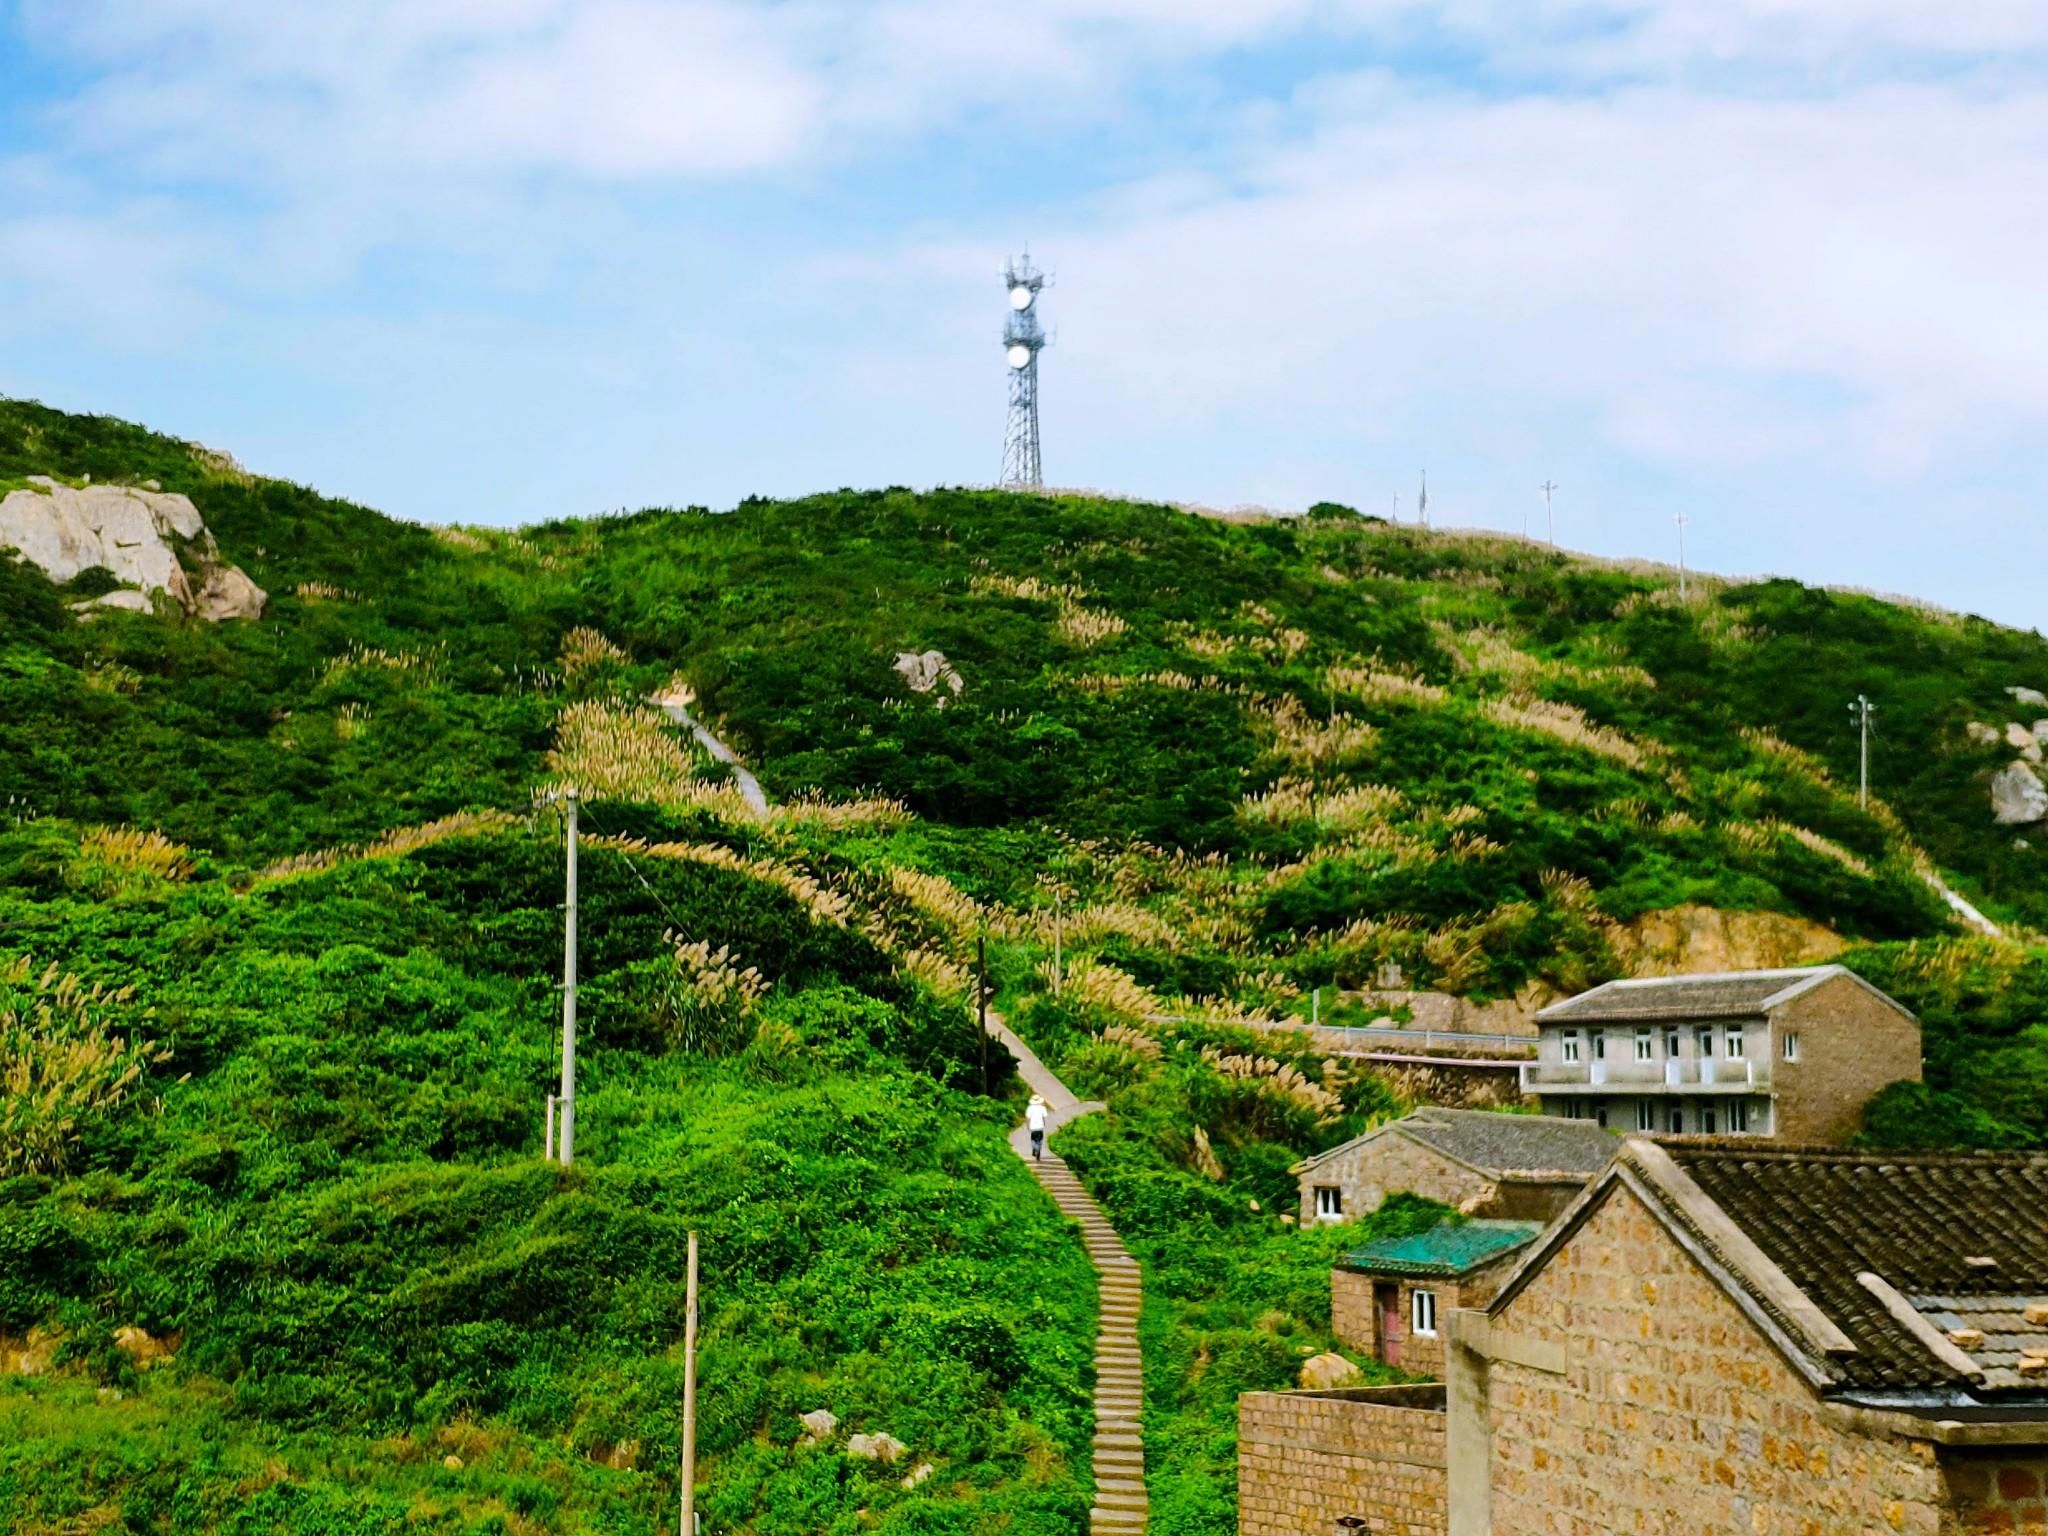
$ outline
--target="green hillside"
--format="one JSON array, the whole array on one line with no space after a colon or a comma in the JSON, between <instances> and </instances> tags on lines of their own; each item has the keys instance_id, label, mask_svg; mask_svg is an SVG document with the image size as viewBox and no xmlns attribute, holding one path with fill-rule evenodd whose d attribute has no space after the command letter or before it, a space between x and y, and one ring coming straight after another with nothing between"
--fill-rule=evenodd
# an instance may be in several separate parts
<instances>
[{"instance_id":1,"label":"green hillside","mask_svg":"<svg viewBox=\"0 0 2048 1536\"><path fill-rule=\"evenodd\" d=\"M1991 624L1783 582L1691 585L1510 540L1393 527L1327 506L1305 519L1230 522L1108 499L890 490L495 529L404 525L125 424L0 401L0 493L35 474L182 490L272 603L257 623L71 610L101 584L0 565L0 1365L0 1502L19 1530L640 1531L674 1500L683 1231L700 1229L707 1251L704 1479L713 1531L1065 1532L1086 1512L1091 1307L1085 1260L1003 1144L1015 1087L981 1077L967 965L985 935L999 1005L1070 1083L1111 1103L1060 1143L1147 1266L1148 1449L1155 1531L1216 1536L1233 1529L1231 1402L1328 1346L1327 1258L1349 1234L1291 1230L1289 1163L1402 1106L1396 1088L1270 1027L1396 967L1408 985L1482 1000L1563 992L1624 972L1647 916L1694 907L1794 918L1925 1015L1929 1086L1887 1092L1867 1127L1889 1141L2048 1142L2044 850L1992 821L1986 780L2013 755L1965 729L2013 716L2012 687L2048 688L2048 642ZM567 781L587 795L580 1165L565 1173L537 1155L556 1049L560 829L535 792ZM762 817L649 696L676 691L754 766L774 803ZM816 1407L911 1447L894 1468L800 1441ZM1845 702L1860 691L1881 705L1871 804L1859 807ZM1965 935L1930 880L1942 878L2007 929L2004 939Z\"/></svg>"}]
</instances>

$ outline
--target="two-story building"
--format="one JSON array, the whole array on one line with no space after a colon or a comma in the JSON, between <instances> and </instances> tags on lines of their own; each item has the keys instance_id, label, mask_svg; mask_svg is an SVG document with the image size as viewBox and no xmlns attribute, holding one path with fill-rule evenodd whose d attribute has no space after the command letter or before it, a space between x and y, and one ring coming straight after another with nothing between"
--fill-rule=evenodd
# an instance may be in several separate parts
<instances>
[{"instance_id":1,"label":"two-story building","mask_svg":"<svg viewBox=\"0 0 2048 1536\"><path fill-rule=\"evenodd\" d=\"M1589 1121L1617 1131L1681 1135L1751 1136L1798 1143L1838 1143L1859 1129L1862 1105L1888 1084L1921 1077L1920 1026L1909 1010L1841 965L1613 981L1540 1012L1538 1058L1523 1068L1522 1091L1536 1097L1546 1115Z\"/></svg>"}]
</instances>

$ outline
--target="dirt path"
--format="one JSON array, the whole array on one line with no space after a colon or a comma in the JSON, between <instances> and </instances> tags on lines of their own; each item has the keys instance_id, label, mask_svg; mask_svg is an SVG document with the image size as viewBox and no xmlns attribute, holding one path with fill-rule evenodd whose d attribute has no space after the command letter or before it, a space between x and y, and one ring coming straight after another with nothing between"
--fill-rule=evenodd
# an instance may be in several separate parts
<instances>
[{"instance_id":1,"label":"dirt path","mask_svg":"<svg viewBox=\"0 0 2048 1536\"><path fill-rule=\"evenodd\" d=\"M692 716L685 704L671 697L658 697L655 701L676 723L689 729L702 747L717 761L731 766L735 784L748 807L758 815L766 815L768 802L756 777L740 761L732 749Z\"/></svg>"},{"instance_id":2,"label":"dirt path","mask_svg":"<svg viewBox=\"0 0 2048 1536\"><path fill-rule=\"evenodd\" d=\"M1148 1522L1142 1434L1143 1374L1137 1326L1143 1296L1140 1268L1096 1204L1062 1160L1050 1152L1033 1160L1028 1131L1020 1125L1009 1141L1062 1212L1079 1225L1084 1246L1097 1272L1100 1305L1095 1363L1093 1466L1096 1499L1090 1513L1092 1536L1142 1536ZM1076 1117L1104 1109L1100 1102L1080 1101L997 1016L990 1015L990 1034L1013 1053L1026 1084L1049 1103L1048 1135Z\"/></svg>"}]
</instances>

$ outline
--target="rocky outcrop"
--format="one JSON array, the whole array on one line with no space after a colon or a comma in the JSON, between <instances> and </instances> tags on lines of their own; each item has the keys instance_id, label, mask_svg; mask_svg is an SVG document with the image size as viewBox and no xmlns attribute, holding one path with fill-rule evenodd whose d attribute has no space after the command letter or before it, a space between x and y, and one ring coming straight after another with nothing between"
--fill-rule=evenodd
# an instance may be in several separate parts
<instances>
[{"instance_id":1,"label":"rocky outcrop","mask_svg":"<svg viewBox=\"0 0 2048 1536\"><path fill-rule=\"evenodd\" d=\"M909 652L899 653L894 660L894 669L903 675L912 691L921 694L928 694L943 686L955 697L963 691L964 683L960 674L940 650L928 650L921 653Z\"/></svg>"},{"instance_id":2,"label":"rocky outcrop","mask_svg":"<svg viewBox=\"0 0 2048 1536\"><path fill-rule=\"evenodd\" d=\"M848 1454L859 1459L878 1460L886 1464L894 1464L909 1449L905 1444L885 1431L873 1434L855 1434L849 1437L847 1448Z\"/></svg>"},{"instance_id":3,"label":"rocky outcrop","mask_svg":"<svg viewBox=\"0 0 2048 1536\"><path fill-rule=\"evenodd\" d=\"M0 498L0 547L11 548L59 584L99 567L109 572L122 588L76 606L150 612L156 594L165 595L186 614L211 621L260 618L268 598L238 567L226 564L194 504L183 495L112 485L74 487L36 476L28 487Z\"/></svg>"},{"instance_id":4,"label":"rocky outcrop","mask_svg":"<svg viewBox=\"0 0 2048 1536\"><path fill-rule=\"evenodd\" d=\"M1299 1375L1300 1386L1304 1389L1328 1389L1358 1384L1361 1379L1359 1368L1349 1359L1335 1353L1322 1353L1314 1356L1303 1362Z\"/></svg>"},{"instance_id":5,"label":"rocky outcrop","mask_svg":"<svg viewBox=\"0 0 2048 1536\"><path fill-rule=\"evenodd\" d=\"M1817 922L1774 912L1731 910L1692 904L1645 913L1619 926L1610 938L1628 976L1641 977L1715 973L1734 970L1765 969L1821 963L1831 959L1846 946L1840 935Z\"/></svg>"},{"instance_id":6,"label":"rocky outcrop","mask_svg":"<svg viewBox=\"0 0 2048 1536\"><path fill-rule=\"evenodd\" d=\"M2027 760L2012 763L1992 776L1990 783L1991 806L1995 820L2002 825L2024 825L2038 822L2048 815L2048 790Z\"/></svg>"}]
</instances>

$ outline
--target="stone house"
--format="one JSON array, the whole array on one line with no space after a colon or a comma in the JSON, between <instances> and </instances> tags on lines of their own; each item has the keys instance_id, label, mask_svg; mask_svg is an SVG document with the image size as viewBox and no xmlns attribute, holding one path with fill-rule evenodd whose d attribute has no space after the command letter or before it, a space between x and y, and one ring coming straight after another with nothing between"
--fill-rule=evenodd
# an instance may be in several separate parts
<instances>
[{"instance_id":1,"label":"stone house","mask_svg":"<svg viewBox=\"0 0 2048 1536\"><path fill-rule=\"evenodd\" d=\"M1406 1237L1378 1239L1340 1257L1332 1271L1332 1325L1339 1342L1407 1371L1441 1379L1444 1367L1441 1326L1454 1309L1483 1307L1513 1266L1514 1260L1543 1230L1543 1223L1532 1221L1478 1220L1444 1225Z\"/></svg>"},{"instance_id":2,"label":"stone house","mask_svg":"<svg viewBox=\"0 0 2048 1536\"><path fill-rule=\"evenodd\" d=\"M1439 1315L1447 1362L1444 1400L1328 1401L1305 1413L1246 1397L1254 1439L1239 1451L1243 1530L1265 1533L1373 1529L1454 1536L1690 1536L1702 1532L1771 1536L1956 1536L1969 1532L2048 1533L2048 1157L2017 1154L1882 1154L1740 1142L1633 1138L1563 1216L1525 1247L1485 1308ZM1443 1422L1444 1525L1430 1519L1431 1420ZM1274 1486L1275 1467L1321 1481L1322 1503ZM1275 1456L1281 1423L1298 1460Z\"/></svg>"},{"instance_id":3,"label":"stone house","mask_svg":"<svg viewBox=\"0 0 2048 1536\"><path fill-rule=\"evenodd\" d=\"M1893 1082L1921 1078L1921 1029L1913 1013L1841 965L1614 981L1540 1011L1537 1059L1523 1067L1521 1089L1537 1098L1546 1116L1585 1120L1618 1131L1680 1135L1745 1135L1797 1144L1841 1143L1859 1130L1862 1108L1872 1095Z\"/></svg>"},{"instance_id":4,"label":"stone house","mask_svg":"<svg viewBox=\"0 0 2048 1536\"><path fill-rule=\"evenodd\" d=\"M1338 1222L1369 1214L1389 1194L1406 1190L1473 1214L1507 1219L1547 1221L1564 1208L1611 1157L1620 1143L1590 1122L1576 1124L1539 1116L1431 1107L1381 1125L1291 1168L1299 1182L1301 1223Z\"/></svg>"}]
</instances>

